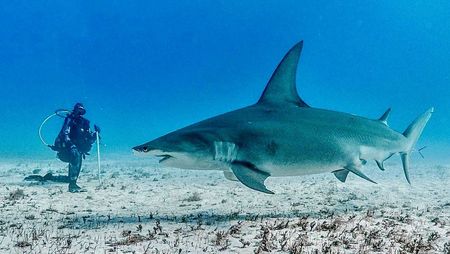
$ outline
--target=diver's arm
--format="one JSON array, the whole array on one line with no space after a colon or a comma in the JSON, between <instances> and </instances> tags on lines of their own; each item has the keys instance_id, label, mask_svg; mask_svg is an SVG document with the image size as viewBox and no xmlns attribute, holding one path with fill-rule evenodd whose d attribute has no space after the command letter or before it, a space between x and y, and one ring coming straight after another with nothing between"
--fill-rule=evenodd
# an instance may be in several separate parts
<instances>
[{"instance_id":1,"label":"diver's arm","mask_svg":"<svg viewBox=\"0 0 450 254\"><path fill-rule=\"evenodd\" d=\"M71 140L69 136L71 128L72 123L72 119L68 117L67 116L64 122L63 129L62 127L63 132L64 142L67 144L72 144Z\"/></svg>"},{"instance_id":2,"label":"diver's arm","mask_svg":"<svg viewBox=\"0 0 450 254\"><path fill-rule=\"evenodd\" d=\"M89 134L89 141L91 144L95 143L96 139L97 127L98 126L94 125L95 129L94 127L95 130L93 131L90 127L89 125L89 129L87 131Z\"/></svg>"},{"instance_id":3,"label":"diver's arm","mask_svg":"<svg viewBox=\"0 0 450 254\"><path fill-rule=\"evenodd\" d=\"M91 144L95 143L97 138L97 132L91 132ZM100 139L100 136L99 137Z\"/></svg>"},{"instance_id":4,"label":"diver's arm","mask_svg":"<svg viewBox=\"0 0 450 254\"><path fill-rule=\"evenodd\" d=\"M96 125L94 123L94 130L95 131L91 132L92 140L91 142L93 143L96 142L97 137L97 133L99 135L99 139L101 139L100 134L100 128Z\"/></svg>"}]
</instances>

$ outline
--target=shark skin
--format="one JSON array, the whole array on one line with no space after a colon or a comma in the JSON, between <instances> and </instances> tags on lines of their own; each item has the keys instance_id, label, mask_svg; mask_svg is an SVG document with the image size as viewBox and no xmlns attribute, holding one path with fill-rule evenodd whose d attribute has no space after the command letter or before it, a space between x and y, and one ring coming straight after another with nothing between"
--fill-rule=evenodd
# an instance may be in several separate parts
<instances>
[{"instance_id":1,"label":"shark skin","mask_svg":"<svg viewBox=\"0 0 450 254\"><path fill-rule=\"evenodd\" d=\"M404 171L408 181L409 155L422 132L433 111L433 107L420 116L402 133L393 130L386 124L390 109L379 119L374 120L345 113L311 107L303 101L297 93L296 82L297 65L304 42L299 42L287 53L274 72L260 99L256 104L207 119L175 131L132 149L137 152L159 157L161 164L171 167L200 170L222 170L227 179L240 182L252 189L266 193L274 194L263 184L268 177L283 177L333 172L339 180L344 182L350 172L372 182L374 182L361 171L362 166L369 160L375 160L384 171L383 162L395 154L400 154L403 161Z\"/></svg>"}]
</instances>

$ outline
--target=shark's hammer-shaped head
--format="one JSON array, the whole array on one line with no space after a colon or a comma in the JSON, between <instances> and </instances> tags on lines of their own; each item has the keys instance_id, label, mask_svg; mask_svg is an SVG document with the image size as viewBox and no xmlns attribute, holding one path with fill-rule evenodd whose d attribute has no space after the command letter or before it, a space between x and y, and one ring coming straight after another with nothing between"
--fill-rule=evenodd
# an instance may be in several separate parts
<instances>
[{"instance_id":1,"label":"shark's hammer-shaped head","mask_svg":"<svg viewBox=\"0 0 450 254\"><path fill-rule=\"evenodd\" d=\"M211 142L208 137L208 133L200 131L183 129L168 134L146 143L133 148L134 151L140 154L151 155L159 158L159 163L162 163L167 166L178 167L186 168L191 166L196 168L200 165L208 162L208 160L212 158L211 151Z\"/></svg>"}]
</instances>

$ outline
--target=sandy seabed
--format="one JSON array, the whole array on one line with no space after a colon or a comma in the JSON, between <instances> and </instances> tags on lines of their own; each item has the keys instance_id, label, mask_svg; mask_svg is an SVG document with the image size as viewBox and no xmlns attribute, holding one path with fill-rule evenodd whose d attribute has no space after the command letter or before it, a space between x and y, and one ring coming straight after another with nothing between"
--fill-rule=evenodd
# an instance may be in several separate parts
<instances>
[{"instance_id":1,"label":"sandy seabed","mask_svg":"<svg viewBox=\"0 0 450 254\"><path fill-rule=\"evenodd\" d=\"M86 161L78 183L88 190L84 193L67 193L67 184L49 183L31 183L22 181L25 176L34 172L42 175L49 171L66 175L66 165L55 160L34 162L8 160L0 163L0 253L450 253L450 165L413 165L411 171L412 186L407 184L399 164L386 164L387 172L382 172L373 165L367 165L364 171L380 184L375 185L351 175L345 184L341 183L330 174L285 178L269 178L266 185L277 194L271 196L250 190L239 183L226 180L219 171L191 171L161 167L151 159L131 158L104 161L102 169L102 184L98 182L96 165L93 159Z\"/></svg>"}]
</instances>

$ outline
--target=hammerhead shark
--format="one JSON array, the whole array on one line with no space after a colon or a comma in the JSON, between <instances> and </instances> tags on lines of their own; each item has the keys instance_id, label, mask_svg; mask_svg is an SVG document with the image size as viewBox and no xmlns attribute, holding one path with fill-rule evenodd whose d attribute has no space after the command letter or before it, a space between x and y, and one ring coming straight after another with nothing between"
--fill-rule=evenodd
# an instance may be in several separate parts
<instances>
[{"instance_id":1,"label":"hammerhead shark","mask_svg":"<svg viewBox=\"0 0 450 254\"><path fill-rule=\"evenodd\" d=\"M296 72L303 45L302 40L291 48L274 71L259 100L256 104L210 118L175 131L133 148L135 152L158 156L160 164L176 168L223 171L227 179L240 182L251 189L266 193L273 194L265 185L265 180L269 177L295 176L331 172L341 181L345 182L350 172L370 182L376 183L361 171L362 166L373 159L381 170L385 169L383 162L395 154L400 154L406 179L410 184L409 169L410 154L433 112L432 107L420 116L402 133L395 131L388 126L389 109L378 119L370 119L349 114L311 107L298 95L296 87Z\"/></svg>"}]
</instances>

